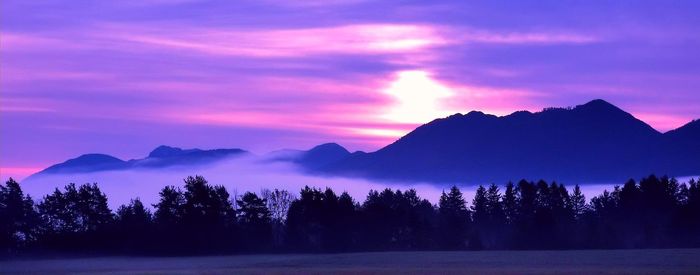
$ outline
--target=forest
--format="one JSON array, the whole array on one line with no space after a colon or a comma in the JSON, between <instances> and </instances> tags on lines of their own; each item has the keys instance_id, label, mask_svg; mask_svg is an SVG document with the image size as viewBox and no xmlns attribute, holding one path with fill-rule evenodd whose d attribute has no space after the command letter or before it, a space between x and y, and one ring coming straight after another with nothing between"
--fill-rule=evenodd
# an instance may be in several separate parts
<instances>
[{"instance_id":1,"label":"forest","mask_svg":"<svg viewBox=\"0 0 700 275\"><path fill-rule=\"evenodd\" d=\"M283 190L264 190L233 196L222 186L209 184L202 175L184 178L184 186L166 186L160 191L158 202L148 207L137 198L113 211L108 206L108 199L95 183L79 185L71 183L36 201L22 191L19 183L12 179L0 186L0 253L7 255L22 253L86 253L144 255L175 255L273 253L322 253L333 252L439 250L531 250L661 248L700 247L700 185L694 178L683 184L673 178L650 175L638 181L632 179L587 201L578 184L570 190L560 183L542 181L534 182L523 180L503 186L495 185L479 186L470 202L456 185L443 192L438 203L434 204L420 197L415 190L370 190L362 202L344 192L339 194L330 188L321 189L305 187L298 194Z\"/></svg>"}]
</instances>

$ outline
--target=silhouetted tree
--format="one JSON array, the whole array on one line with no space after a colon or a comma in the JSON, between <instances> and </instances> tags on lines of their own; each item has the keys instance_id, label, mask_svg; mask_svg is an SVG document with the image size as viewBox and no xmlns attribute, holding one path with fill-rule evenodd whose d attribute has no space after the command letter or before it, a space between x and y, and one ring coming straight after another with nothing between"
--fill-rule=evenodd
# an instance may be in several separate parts
<instances>
[{"instance_id":1,"label":"silhouetted tree","mask_svg":"<svg viewBox=\"0 0 700 275\"><path fill-rule=\"evenodd\" d=\"M399 190L394 192L390 189L386 189L381 192L371 190L361 208L362 238L363 248L371 250L400 250L424 248L432 242L430 239L435 217L435 210L429 202L418 197L415 190L409 190L404 193Z\"/></svg>"},{"instance_id":2,"label":"silhouetted tree","mask_svg":"<svg viewBox=\"0 0 700 275\"><path fill-rule=\"evenodd\" d=\"M37 239L39 221L38 216L34 209L34 203L30 196L24 195L19 184L14 179L10 178L4 185L0 185L0 254L19 248Z\"/></svg>"},{"instance_id":3,"label":"silhouetted tree","mask_svg":"<svg viewBox=\"0 0 700 275\"><path fill-rule=\"evenodd\" d=\"M159 193L160 198L158 203L153 205L156 210L154 217L156 222L160 225L167 227L176 225L176 223L182 218L182 208L185 200L183 195L179 188L172 186L166 186Z\"/></svg>"},{"instance_id":4,"label":"silhouetted tree","mask_svg":"<svg viewBox=\"0 0 700 275\"><path fill-rule=\"evenodd\" d=\"M637 205L636 213L641 213L639 219L641 219L641 228L643 232L643 243L637 246L646 247L658 247L667 242L664 225L669 224L672 216L668 214L673 213L676 204L675 197L676 199L677 186L666 177L658 178L653 175L642 179L639 184L640 195L643 202Z\"/></svg>"},{"instance_id":5,"label":"silhouetted tree","mask_svg":"<svg viewBox=\"0 0 700 275\"><path fill-rule=\"evenodd\" d=\"M332 229L335 233L335 247L330 248L339 251L346 251L356 249L358 236L357 227L358 227L357 220L357 204L351 196L347 192L343 192L338 198L336 212L333 217L334 221L334 225Z\"/></svg>"},{"instance_id":6,"label":"silhouetted tree","mask_svg":"<svg viewBox=\"0 0 700 275\"><path fill-rule=\"evenodd\" d=\"M481 246L488 249L500 248L503 246L502 242L506 221L506 217L500 192L498 186L491 184L488 189L481 186L478 187L472 204L474 223Z\"/></svg>"},{"instance_id":7,"label":"silhouetted tree","mask_svg":"<svg viewBox=\"0 0 700 275\"><path fill-rule=\"evenodd\" d=\"M107 229L114 221L114 216L107 204L107 198L95 184L85 184L78 187L71 183L65 187L63 193L56 188L53 194L45 196L43 201L38 206L39 213L44 225L45 240L49 246L54 246L58 248L77 249L96 249L107 246Z\"/></svg>"},{"instance_id":8,"label":"silhouetted tree","mask_svg":"<svg viewBox=\"0 0 700 275\"><path fill-rule=\"evenodd\" d=\"M138 198L120 207L114 216L108 207L107 198L95 184L76 185L70 184L47 195L35 207L30 197L23 194L19 184L11 179L0 187L0 252L13 252L19 249L48 249L61 251L141 253L211 253L289 251L320 252L383 250L468 249L555 249L700 247L700 187L695 179L680 184L675 178L650 176L636 182L632 180L592 198L588 205L579 185L574 186L571 195L563 184L547 181L508 183L502 195L497 185L479 186L469 209L461 191L455 186L442 193L437 207L419 196L415 190L371 190L362 204L357 204L346 191L339 196L331 189L303 188L298 199L283 191L263 191L263 198L249 192L233 200L224 186L211 186L202 176L186 177L183 191L173 185L163 188L153 216ZM279 227L279 237L272 233L274 223Z\"/></svg>"},{"instance_id":9,"label":"silhouetted tree","mask_svg":"<svg viewBox=\"0 0 700 275\"><path fill-rule=\"evenodd\" d=\"M644 203L641 190L633 179L629 179L619 191L619 199L617 203L617 208L610 214L616 216L615 225L616 234L624 238L618 240L618 245L627 248L636 248L643 247L644 237L643 221L645 213L640 211L639 207L642 207Z\"/></svg>"},{"instance_id":10,"label":"silhouetted tree","mask_svg":"<svg viewBox=\"0 0 700 275\"><path fill-rule=\"evenodd\" d=\"M234 229L235 213L227 192L223 186L212 186L201 176L190 176L185 179L184 204L181 206L182 212L181 222L186 236L181 242L191 251L200 251L204 252L214 249L227 251L235 250Z\"/></svg>"},{"instance_id":11,"label":"silhouetted tree","mask_svg":"<svg viewBox=\"0 0 700 275\"><path fill-rule=\"evenodd\" d=\"M218 214L224 226L229 228L233 226L236 221L236 217L237 213L234 209L233 202L230 198L230 195L224 186L213 186L215 192L214 199L217 203L215 208L218 209Z\"/></svg>"},{"instance_id":12,"label":"silhouetted tree","mask_svg":"<svg viewBox=\"0 0 700 275\"><path fill-rule=\"evenodd\" d=\"M504 212L506 219L506 224L512 225L516 221L518 214L518 203L516 189L513 183L509 182L506 186L506 190L503 197L503 206Z\"/></svg>"},{"instance_id":13,"label":"silhouetted tree","mask_svg":"<svg viewBox=\"0 0 700 275\"><path fill-rule=\"evenodd\" d=\"M120 206L117 211L116 238L118 241L117 245L128 251L143 252L148 249L151 244L153 218L150 210L146 209L141 200L138 198L131 200L129 204Z\"/></svg>"},{"instance_id":14,"label":"silhouetted tree","mask_svg":"<svg viewBox=\"0 0 700 275\"><path fill-rule=\"evenodd\" d=\"M695 179L691 179L688 183L688 185L683 185L685 191L680 191L679 193L684 194L681 198L683 202L679 206L678 214L675 219L675 228L674 232L680 239L676 244L676 246L687 247L699 247L700 245L700 224L700 185Z\"/></svg>"},{"instance_id":15,"label":"silhouetted tree","mask_svg":"<svg viewBox=\"0 0 700 275\"><path fill-rule=\"evenodd\" d=\"M80 186L78 192L78 204L80 216L83 223L84 230L89 231L98 231L114 221L114 216L107 204L107 198L105 194L101 192L96 183L91 184L85 184Z\"/></svg>"},{"instance_id":16,"label":"silhouetted tree","mask_svg":"<svg viewBox=\"0 0 700 275\"><path fill-rule=\"evenodd\" d=\"M245 236L244 245L251 250L258 250L268 248L271 240L271 216L264 199L259 198L255 193L247 192L237 201L239 207L238 216L238 222L242 229L241 233Z\"/></svg>"},{"instance_id":17,"label":"silhouetted tree","mask_svg":"<svg viewBox=\"0 0 700 275\"><path fill-rule=\"evenodd\" d=\"M486 187L485 189L481 184L476 190L474 198L472 201L471 209L473 213L473 218L475 223L480 224L485 224L488 219L488 200L486 192Z\"/></svg>"},{"instance_id":18,"label":"silhouetted tree","mask_svg":"<svg viewBox=\"0 0 700 275\"><path fill-rule=\"evenodd\" d=\"M290 206L287 219L287 241L289 246L297 250L306 251L320 251L324 249L322 241L322 235L324 231L328 230L322 222L321 213L323 202L325 195L318 189L305 186L300 192L299 199L293 201Z\"/></svg>"},{"instance_id":19,"label":"silhouetted tree","mask_svg":"<svg viewBox=\"0 0 700 275\"><path fill-rule=\"evenodd\" d=\"M245 224L260 224L269 223L271 219L271 215L267 207L265 200L260 198L254 193L250 192L247 192L237 201L239 206L239 212L238 219L240 223Z\"/></svg>"},{"instance_id":20,"label":"silhouetted tree","mask_svg":"<svg viewBox=\"0 0 700 275\"><path fill-rule=\"evenodd\" d=\"M571 235L575 228L575 215L572 207L571 198L567 190L563 184L557 184L555 181L550 186L551 193L550 194L550 206L552 210L552 214L554 219L554 227L551 234L550 239L553 243L549 247L560 249L569 248L573 246Z\"/></svg>"},{"instance_id":21,"label":"silhouetted tree","mask_svg":"<svg viewBox=\"0 0 700 275\"><path fill-rule=\"evenodd\" d=\"M582 192L579 185L575 185L570 199L571 203L570 209L572 209L575 219L580 220L587 210L588 209L585 196Z\"/></svg>"},{"instance_id":22,"label":"silhouetted tree","mask_svg":"<svg viewBox=\"0 0 700 275\"><path fill-rule=\"evenodd\" d=\"M150 225L152 221L152 215L150 210L146 209L140 199L136 198L131 200L131 202L127 205L122 205L117 211L117 219L120 224L128 228L143 229Z\"/></svg>"},{"instance_id":23,"label":"silhouetted tree","mask_svg":"<svg viewBox=\"0 0 700 275\"><path fill-rule=\"evenodd\" d=\"M601 195L593 197L590 204L594 217L592 220L593 225L591 230L593 237L588 240L596 242L591 246L605 248L612 248L619 247L620 234L615 224L619 221L619 197L620 189L617 185L612 192L605 190Z\"/></svg>"},{"instance_id":24,"label":"silhouetted tree","mask_svg":"<svg viewBox=\"0 0 700 275\"><path fill-rule=\"evenodd\" d=\"M159 202L153 206L157 209L154 216L158 248L173 253L209 253L215 251L233 251L237 249L236 220L236 214L229 194L223 186L212 186L201 176L190 176L185 179L184 192L173 186L168 186L161 190Z\"/></svg>"},{"instance_id":25,"label":"silhouetted tree","mask_svg":"<svg viewBox=\"0 0 700 275\"><path fill-rule=\"evenodd\" d=\"M355 218L356 214L355 203L348 193L344 193L339 197L328 187L323 193L319 189L307 187L301 190L299 199L293 201L290 207L287 222L287 230L289 245L302 251L346 251L351 249L357 238L357 234Z\"/></svg>"},{"instance_id":26,"label":"silhouetted tree","mask_svg":"<svg viewBox=\"0 0 700 275\"><path fill-rule=\"evenodd\" d=\"M518 209L515 221L515 231L517 234L514 239L514 243L513 244L515 248L526 248L531 247L537 243L532 236L536 230L535 223L535 214L538 207L537 200L537 187L531 182L524 180L518 182L516 191L517 195Z\"/></svg>"},{"instance_id":27,"label":"silhouetted tree","mask_svg":"<svg viewBox=\"0 0 700 275\"><path fill-rule=\"evenodd\" d=\"M461 191L455 186L451 186L449 193L442 192L439 202L439 225L438 234L441 248L450 250L461 249L469 248L470 218L470 213L466 206L466 202Z\"/></svg>"},{"instance_id":28,"label":"silhouetted tree","mask_svg":"<svg viewBox=\"0 0 700 275\"><path fill-rule=\"evenodd\" d=\"M433 238L435 229L436 211L435 207L427 200L419 197L415 189L409 189L403 193L403 197L399 197L400 201L399 208L399 213L405 213L404 228L398 236L403 236L402 240L403 244L401 245L402 249L424 249L433 248L435 241Z\"/></svg>"}]
</instances>

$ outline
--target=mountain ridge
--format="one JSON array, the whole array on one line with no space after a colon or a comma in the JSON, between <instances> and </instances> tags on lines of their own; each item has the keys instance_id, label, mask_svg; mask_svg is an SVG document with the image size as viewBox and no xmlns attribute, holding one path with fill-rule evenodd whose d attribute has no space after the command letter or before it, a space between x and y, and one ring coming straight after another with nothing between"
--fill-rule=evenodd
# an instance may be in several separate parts
<instances>
[{"instance_id":1,"label":"mountain ridge","mask_svg":"<svg viewBox=\"0 0 700 275\"><path fill-rule=\"evenodd\" d=\"M336 143L325 143L306 150L279 150L264 156L269 161L282 161L294 163L307 173L328 176L358 177L384 180L458 183L518 180L522 178L580 182L624 180L631 176L650 174L700 175L700 120L694 120L676 129L662 133L616 106L600 98L574 107L558 108L546 108L539 112L517 111L505 116L497 116L473 110L465 114L458 113L423 124L397 140L374 152L351 152ZM251 153L241 149L184 149L162 145L154 149L143 159L125 161L106 155L88 154L50 167L39 173L66 172L72 166L76 166L75 171L95 171L141 167L156 168L178 165L196 165L209 163L228 157Z\"/></svg>"},{"instance_id":2,"label":"mountain ridge","mask_svg":"<svg viewBox=\"0 0 700 275\"><path fill-rule=\"evenodd\" d=\"M670 146L667 135L661 133L637 118L604 100L595 100L572 108L546 108L539 112L518 111L506 116L495 116L473 111L465 115L457 114L434 120L421 126L387 146L366 155L348 158L323 168L319 172L323 174L395 180L438 182L473 182L517 180L521 178L578 181L592 181L625 180L632 175L643 174L700 173L700 165L683 163L691 160L685 157L678 161L672 161L661 158ZM686 146L699 147L697 142L689 141ZM675 150L690 150L694 149L683 147ZM680 140L689 140L682 136Z\"/></svg>"},{"instance_id":3,"label":"mountain ridge","mask_svg":"<svg viewBox=\"0 0 700 275\"><path fill-rule=\"evenodd\" d=\"M200 165L213 162L234 156L240 156L249 154L249 152L241 149L214 149L210 150L194 149L183 149L176 147L161 145L156 148L148 154L145 158L139 159L133 159L126 161L107 154L94 153L84 154L77 157L48 167L28 177L30 178L47 174L89 172L93 172L128 169L135 168L154 168L167 167L181 165Z\"/></svg>"}]
</instances>

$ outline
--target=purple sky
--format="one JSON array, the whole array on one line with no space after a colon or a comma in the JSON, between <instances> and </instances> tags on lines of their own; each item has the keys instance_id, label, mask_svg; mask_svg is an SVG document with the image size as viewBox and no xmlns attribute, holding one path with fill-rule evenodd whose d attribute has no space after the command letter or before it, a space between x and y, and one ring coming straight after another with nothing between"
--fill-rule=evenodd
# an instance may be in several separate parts
<instances>
[{"instance_id":1,"label":"purple sky","mask_svg":"<svg viewBox=\"0 0 700 275\"><path fill-rule=\"evenodd\" d=\"M501 115L524 109L534 111L550 106L572 106L597 98L607 99L663 132L700 117L700 1L616 1L605 6L589 1L460 1L435 3L349 0L303 1L176 1L154 0L114 1L49 1L3 0L0 5L0 173L22 177L48 165L88 152L108 153L124 159L140 158L159 144L205 148L239 147L259 153L281 148L307 148L323 142L335 141L353 150L375 150L422 123L457 112L477 110Z\"/></svg>"}]
</instances>

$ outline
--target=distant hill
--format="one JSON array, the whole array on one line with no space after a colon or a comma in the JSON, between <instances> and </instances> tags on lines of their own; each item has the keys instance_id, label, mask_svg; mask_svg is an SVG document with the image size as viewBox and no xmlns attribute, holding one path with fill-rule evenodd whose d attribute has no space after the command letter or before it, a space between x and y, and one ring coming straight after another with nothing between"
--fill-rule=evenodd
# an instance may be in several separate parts
<instances>
[{"instance_id":1,"label":"distant hill","mask_svg":"<svg viewBox=\"0 0 700 275\"><path fill-rule=\"evenodd\" d=\"M349 157L316 170L325 174L396 180L439 182L501 182L523 178L565 181L620 181L630 177L649 174L700 175L700 161L698 153L700 149L700 133L697 121L665 134L660 133L645 123L604 100L594 100L572 108L549 108L537 113L522 111L500 117L473 111L465 115L456 114L449 117L435 120L418 128L391 144L375 152Z\"/></svg>"},{"instance_id":2,"label":"distant hill","mask_svg":"<svg viewBox=\"0 0 700 275\"><path fill-rule=\"evenodd\" d=\"M310 169L317 169L325 166L339 161L349 156L350 152L343 147L335 143L326 143L315 147L308 151L304 152L295 162L300 164L304 167Z\"/></svg>"},{"instance_id":3,"label":"distant hill","mask_svg":"<svg viewBox=\"0 0 700 275\"><path fill-rule=\"evenodd\" d=\"M695 120L687 124L674 130L668 132L664 134L664 140L666 149L665 152L669 157L664 158L668 161L667 165L670 167L674 167L676 172L682 175L698 175L700 170L700 120Z\"/></svg>"},{"instance_id":4,"label":"distant hill","mask_svg":"<svg viewBox=\"0 0 700 275\"><path fill-rule=\"evenodd\" d=\"M212 150L190 149L185 150L176 147L160 146L155 149L145 158L125 161L109 155L103 154L86 154L49 167L31 176L33 177L48 174L73 173L81 173L138 168L156 168L180 165L201 165L211 163L231 157L249 154L247 151L239 149L216 149Z\"/></svg>"},{"instance_id":5,"label":"distant hill","mask_svg":"<svg viewBox=\"0 0 700 275\"><path fill-rule=\"evenodd\" d=\"M205 164L218 161L224 159L234 156L239 156L247 154L249 153L247 151L240 149L214 149L210 150L192 149L185 150L177 147L159 146L150 153L147 158L133 161L130 161L133 167L164 167L178 165L186 165Z\"/></svg>"},{"instance_id":6,"label":"distant hill","mask_svg":"<svg viewBox=\"0 0 700 275\"><path fill-rule=\"evenodd\" d=\"M122 169L128 167L127 162L112 156L103 154L85 154L76 158L67 160L65 162L53 165L38 173L73 173L88 172L104 170L111 170Z\"/></svg>"},{"instance_id":7,"label":"distant hill","mask_svg":"<svg viewBox=\"0 0 700 275\"><path fill-rule=\"evenodd\" d=\"M265 158L270 161L282 161L296 163L307 171L311 172L344 159L351 154L348 150L336 143L326 143L314 147L306 151L301 150L285 149L272 152Z\"/></svg>"}]
</instances>

